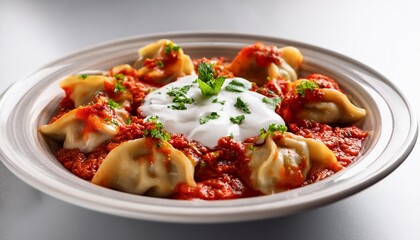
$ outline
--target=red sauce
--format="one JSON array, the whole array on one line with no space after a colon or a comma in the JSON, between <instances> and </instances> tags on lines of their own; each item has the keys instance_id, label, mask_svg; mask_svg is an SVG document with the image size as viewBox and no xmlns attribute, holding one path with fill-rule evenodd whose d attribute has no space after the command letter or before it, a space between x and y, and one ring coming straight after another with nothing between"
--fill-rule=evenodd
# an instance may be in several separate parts
<instances>
[{"instance_id":1,"label":"red sauce","mask_svg":"<svg viewBox=\"0 0 420 240\"><path fill-rule=\"evenodd\" d=\"M251 187L250 177L251 173L248 164L249 160L245 153L245 142L250 143L256 142L256 138L249 139L243 143L227 137L221 138L215 148L211 149L204 146L197 142L188 140L183 134L172 134L168 142L174 147L196 162L194 177L197 185L192 187L182 183L178 185L172 198L179 199L201 199L210 200L231 199L263 195ZM95 102L90 106L86 106L77 111L76 117L85 121L84 134L95 130L95 123L98 119L113 118L105 101L101 101L101 96L105 95L115 99L127 98L130 103L126 109L131 115L131 123L126 125L119 125L117 135L111 140L105 142L89 153L84 153L77 149L67 149L61 148L56 155L58 160L71 172L81 178L91 180L102 162L110 151L124 142L144 137L144 132L152 130L155 126L152 122L144 121L138 109L146 95L156 87L147 76L139 76L136 70L128 66L112 68L109 72L109 77L124 73L125 79L122 83L129 95L124 95L114 91L116 82L110 81L105 83L105 90L97 96ZM343 127L333 126L296 119L294 114L306 103L320 100L322 96L322 91L306 91L306 97L299 96L287 81L280 79L272 79L267 81L259 87L254 84L252 89L270 98L279 97L283 100L276 107L276 112L281 115L288 125L289 131L307 138L319 139L334 152L340 165L344 167L355 161L362 149L362 140L368 136L366 132L354 126ZM319 181L335 173L340 169L312 166L306 179L301 171L306 167L303 162L295 169L283 169L281 174L286 179L278 184L280 188L291 189ZM259 66L267 66L271 63L279 64L281 53L276 47L268 47L261 44L256 44L242 50L239 54L252 55ZM162 65L169 66L177 61L179 56L176 50L145 61L145 67L152 69L159 69ZM215 64L215 76L221 76L231 77L234 75L225 68L229 63L223 58L205 59L194 60L195 68L201 62L211 62ZM310 74L306 78L315 81L322 88L331 88L341 90L335 81L327 76L316 74ZM72 89L65 89L66 97L61 101L57 115L52 118L51 122L74 108L74 104L69 97ZM149 139L146 144L151 146L159 142ZM278 133L273 138L280 138L285 136ZM170 154L162 150L162 154ZM169 159L167 163L169 168Z\"/></svg>"}]
</instances>

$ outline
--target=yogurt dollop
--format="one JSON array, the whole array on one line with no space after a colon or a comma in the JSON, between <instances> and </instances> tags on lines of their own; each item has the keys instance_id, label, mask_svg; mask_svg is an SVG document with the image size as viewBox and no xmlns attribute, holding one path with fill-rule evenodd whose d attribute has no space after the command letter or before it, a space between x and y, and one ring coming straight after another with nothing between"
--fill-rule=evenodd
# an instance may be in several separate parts
<instances>
[{"instance_id":1,"label":"yogurt dollop","mask_svg":"<svg viewBox=\"0 0 420 240\"><path fill-rule=\"evenodd\" d=\"M248 138L258 136L262 128L267 129L268 125L273 123L285 125L284 121L270 106L263 102L264 96L258 93L249 90L252 85L248 80L241 78L230 78L226 79L218 96L203 96L196 80L198 78L195 74L179 78L174 82L166 85L159 89L147 95L144 104L139 108L144 116L158 116L158 120L162 123L166 131L170 133L184 134L190 140L195 140L208 147L212 147L216 146L219 139L225 136L232 136L236 140L242 141ZM177 104L173 102L174 98L167 93L184 87L189 86L184 89L186 97L193 99L191 103L184 104L186 109L182 110L176 109ZM242 92L232 91L230 87L240 88L244 87ZM243 118L240 124L231 118L238 119ZM249 111L244 110L242 106L246 106ZM238 104L239 100L243 104Z\"/></svg>"}]
</instances>

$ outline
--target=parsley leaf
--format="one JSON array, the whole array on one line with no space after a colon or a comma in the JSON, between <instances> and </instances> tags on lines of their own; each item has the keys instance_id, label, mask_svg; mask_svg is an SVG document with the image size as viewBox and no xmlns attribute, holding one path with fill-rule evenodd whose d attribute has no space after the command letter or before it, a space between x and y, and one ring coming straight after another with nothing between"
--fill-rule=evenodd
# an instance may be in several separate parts
<instances>
[{"instance_id":1,"label":"parsley leaf","mask_svg":"<svg viewBox=\"0 0 420 240\"><path fill-rule=\"evenodd\" d=\"M173 51L179 51L179 50L181 47L171 42L167 43L164 49L164 51L165 55L166 55L172 52Z\"/></svg>"},{"instance_id":2,"label":"parsley leaf","mask_svg":"<svg viewBox=\"0 0 420 240\"><path fill-rule=\"evenodd\" d=\"M156 62L156 66L157 66L161 68L165 67L164 66L164 63L163 62L159 60L159 61Z\"/></svg>"},{"instance_id":3,"label":"parsley leaf","mask_svg":"<svg viewBox=\"0 0 420 240\"><path fill-rule=\"evenodd\" d=\"M241 125L245 119L245 116L244 115L240 115L235 117L230 117L230 121L234 124L236 124Z\"/></svg>"},{"instance_id":4,"label":"parsley leaf","mask_svg":"<svg viewBox=\"0 0 420 240\"><path fill-rule=\"evenodd\" d=\"M319 88L318 84L316 82L312 81L309 81L305 80L296 86L296 93L304 97L306 96L306 90L308 90L312 91L317 88Z\"/></svg>"},{"instance_id":5,"label":"parsley leaf","mask_svg":"<svg viewBox=\"0 0 420 240\"><path fill-rule=\"evenodd\" d=\"M146 137L150 137L162 140L167 141L170 139L170 135L164 128L162 123L158 121L158 116L151 116L145 121L147 122L151 122L155 124L154 128L150 130L147 130L147 129L143 131L143 135ZM160 147L160 141L157 146Z\"/></svg>"},{"instance_id":6,"label":"parsley leaf","mask_svg":"<svg viewBox=\"0 0 420 240\"><path fill-rule=\"evenodd\" d=\"M205 116L201 116L199 120L199 123L202 125L206 123L211 120L218 119L220 116L215 112L211 112L210 115Z\"/></svg>"},{"instance_id":7,"label":"parsley leaf","mask_svg":"<svg viewBox=\"0 0 420 240\"><path fill-rule=\"evenodd\" d=\"M198 77L197 81L200 89L203 96L210 96L219 94L226 78L222 76L217 77L215 80L214 76L214 72L213 67L210 63L201 62L198 66Z\"/></svg>"},{"instance_id":8,"label":"parsley leaf","mask_svg":"<svg viewBox=\"0 0 420 240\"><path fill-rule=\"evenodd\" d=\"M237 97L237 100L234 106L240 110L248 114L250 114L251 113L248 107L248 104L243 101L242 100L240 97Z\"/></svg>"},{"instance_id":9,"label":"parsley leaf","mask_svg":"<svg viewBox=\"0 0 420 240\"><path fill-rule=\"evenodd\" d=\"M283 134L287 131L287 127L285 125L273 123L271 124L269 124L267 132L263 127L260 131L261 135L260 134L260 138L264 139L269 135L273 135L277 132L279 132Z\"/></svg>"},{"instance_id":10,"label":"parsley leaf","mask_svg":"<svg viewBox=\"0 0 420 240\"><path fill-rule=\"evenodd\" d=\"M122 92L126 90L126 87L122 85L122 81L117 81L117 82L114 88L114 93L118 93Z\"/></svg>"},{"instance_id":11,"label":"parsley leaf","mask_svg":"<svg viewBox=\"0 0 420 240\"><path fill-rule=\"evenodd\" d=\"M249 89L249 86L247 86L243 83L240 82L236 80L232 80L226 87L226 91L240 93L238 92L243 92Z\"/></svg>"},{"instance_id":12,"label":"parsley leaf","mask_svg":"<svg viewBox=\"0 0 420 240\"><path fill-rule=\"evenodd\" d=\"M175 87L171 89L167 92L167 95L171 96L173 99L173 103L176 103L173 105L171 105L171 108L175 110L185 110L188 108L184 105L187 104L192 104L194 101L194 99L187 96L187 92L188 92L192 85L185 85L187 86L179 87Z\"/></svg>"},{"instance_id":13,"label":"parsley leaf","mask_svg":"<svg viewBox=\"0 0 420 240\"><path fill-rule=\"evenodd\" d=\"M220 100L220 101L216 98L215 98L210 102L214 103L218 103L222 105L223 105L227 102L224 100Z\"/></svg>"},{"instance_id":14,"label":"parsley leaf","mask_svg":"<svg viewBox=\"0 0 420 240\"><path fill-rule=\"evenodd\" d=\"M277 106L277 104L281 102L282 100L281 98L277 96L278 97L270 98L264 97L262 100L262 102L267 104L268 105L270 109L275 110Z\"/></svg>"},{"instance_id":15,"label":"parsley leaf","mask_svg":"<svg viewBox=\"0 0 420 240\"><path fill-rule=\"evenodd\" d=\"M115 74L114 77L117 81L124 81L125 77L125 75L120 73L119 74Z\"/></svg>"},{"instance_id":16,"label":"parsley leaf","mask_svg":"<svg viewBox=\"0 0 420 240\"><path fill-rule=\"evenodd\" d=\"M108 100L108 106L112 109L110 110L115 110L115 108L119 108L120 106L121 105L111 99Z\"/></svg>"},{"instance_id":17,"label":"parsley leaf","mask_svg":"<svg viewBox=\"0 0 420 240\"><path fill-rule=\"evenodd\" d=\"M78 78L85 79L89 76L86 74L82 74L79 76L80 77Z\"/></svg>"}]
</instances>

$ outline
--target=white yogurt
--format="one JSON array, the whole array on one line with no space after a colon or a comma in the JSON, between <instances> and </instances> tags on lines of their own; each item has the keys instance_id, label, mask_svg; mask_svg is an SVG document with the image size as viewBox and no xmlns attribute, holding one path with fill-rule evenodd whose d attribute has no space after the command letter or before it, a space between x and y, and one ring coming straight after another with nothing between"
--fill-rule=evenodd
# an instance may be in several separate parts
<instances>
[{"instance_id":1,"label":"white yogurt","mask_svg":"<svg viewBox=\"0 0 420 240\"><path fill-rule=\"evenodd\" d=\"M206 146L211 147L216 146L219 139L225 136L233 136L235 140L242 141L250 137L259 136L261 127L267 129L269 124L273 123L280 124L284 124L284 120L277 114L265 103L261 100L266 96L248 90L252 85L248 80L241 78L232 78L226 79L221 91L218 95L209 97L203 96L196 80L198 77L194 75L179 78L179 79L147 95L144 104L139 108L144 116L158 116L158 120L162 123L166 131L173 133L183 134L190 140L195 140ZM185 104L187 110L176 110L171 107L175 104L172 97L166 93L175 87L181 88L187 85L192 85L186 95L195 101L191 104ZM226 88L233 79L247 86L247 90L239 93L227 91ZM200 124L200 117L209 115L215 111L219 116L219 118L211 120L204 124ZM244 112L235 106L238 97L247 104L250 114ZM240 125L232 123L229 118L244 115L245 119ZM216 98L219 102L224 100L224 104L211 102Z\"/></svg>"}]
</instances>

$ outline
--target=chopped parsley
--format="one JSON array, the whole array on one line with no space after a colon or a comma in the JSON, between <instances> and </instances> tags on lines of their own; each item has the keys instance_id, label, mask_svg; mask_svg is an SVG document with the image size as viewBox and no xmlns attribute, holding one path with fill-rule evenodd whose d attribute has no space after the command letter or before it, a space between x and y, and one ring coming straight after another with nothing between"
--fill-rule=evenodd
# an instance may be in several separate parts
<instances>
[{"instance_id":1,"label":"chopped parsley","mask_svg":"<svg viewBox=\"0 0 420 240\"><path fill-rule=\"evenodd\" d=\"M115 74L114 77L117 81L124 81L125 79L125 75L120 73L119 74Z\"/></svg>"},{"instance_id":2,"label":"chopped parsley","mask_svg":"<svg viewBox=\"0 0 420 240\"><path fill-rule=\"evenodd\" d=\"M185 85L187 86L179 87L175 87L171 89L166 94L173 98L173 103L176 103L170 106L170 107L175 110L185 110L188 108L184 105L187 104L192 104L194 101L194 99L187 96L187 93L191 87L191 85Z\"/></svg>"},{"instance_id":3,"label":"chopped parsley","mask_svg":"<svg viewBox=\"0 0 420 240\"><path fill-rule=\"evenodd\" d=\"M240 115L235 117L230 117L230 121L234 124L236 124L241 125L245 119L245 116L244 115Z\"/></svg>"},{"instance_id":4,"label":"chopped parsley","mask_svg":"<svg viewBox=\"0 0 420 240\"><path fill-rule=\"evenodd\" d=\"M111 99L108 100L108 106L112 109L110 110L115 110L115 108L119 108L120 106L121 105Z\"/></svg>"},{"instance_id":5,"label":"chopped parsley","mask_svg":"<svg viewBox=\"0 0 420 240\"><path fill-rule=\"evenodd\" d=\"M243 92L249 89L249 86L247 86L243 83L236 80L232 80L226 87L226 91L240 93L238 92Z\"/></svg>"},{"instance_id":6,"label":"chopped parsley","mask_svg":"<svg viewBox=\"0 0 420 240\"><path fill-rule=\"evenodd\" d=\"M264 139L268 136L271 135L271 136L275 134L277 132L279 132L283 134L287 131L287 127L285 125L273 123L268 125L268 130L265 130L263 127L260 131L261 135L260 134L260 138Z\"/></svg>"},{"instance_id":7,"label":"chopped parsley","mask_svg":"<svg viewBox=\"0 0 420 240\"><path fill-rule=\"evenodd\" d=\"M147 129L143 131L143 135L146 137L150 137L155 138L161 140L167 141L170 139L170 135L164 128L162 123L158 121L158 116L150 116L147 120L146 118L146 122L151 122L155 124L154 128L150 130ZM157 145L159 148L161 145L160 141Z\"/></svg>"},{"instance_id":8,"label":"chopped parsley","mask_svg":"<svg viewBox=\"0 0 420 240\"><path fill-rule=\"evenodd\" d=\"M316 82L312 81L309 81L305 80L296 86L296 93L304 97L306 96L306 90L308 90L312 91L317 88L319 88L318 84Z\"/></svg>"},{"instance_id":9,"label":"chopped parsley","mask_svg":"<svg viewBox=\"0 0 420 240\"><path fill-rule=\"evenodd\" d=\"M132 123L132 117L130 116L126 121L127 126L128 125Z\"/></svg>"},{"instance_id":10,"label":"chopped parsley","mask_svg":"<svg viewBox=\"0 0 420 240\"><path fill-rule=\"evenodd\" d=\"M251 144L248 148L249 150L254 151L256 148L252 145Z\"/></svg>"},{"instance_id":11,"label":"chopped parsley","mask_svg":"<svg viewBox=\"0 0 420 240\"><path fill-rule=\"evenodd\" d=\"M200 166L202 167L206 167L206 162L202 161L201 163L200 161Z\"/></svg>"},{"instance_id":12,"label":"chopped parsley","mask_svg":"<svg viewBox=\"0 0 420 240\"><path fill-rule=\"evenodd\" d=\"M197 81L200 89L203 96L210 96L219 94L226 78L222 76L218 76L215 80L214 75L213 65L209 63L201 62L198 66L198 77Z\"/></svg>"},{"instance_id":13,"label":"chopped parsley","mask_svg":"<svg viewBox=\"0 0 420 240\"><path fill-rule=\"evenodd\" d=\"M216 98L215 98L210 102L214 103L218 103L222 105L223 105L227 102L224 100L220 100L220 101Z\"/></svg>"},{"instance_id":14,"label":"chopped parsley","mask_svg":"<svg viewBox=\"0 0 420 240\"><path fill-rule=\"evenodd\" d=\"M126 87L122 85L122 81L117 81L117 82L114 88L114 93L118 93L122 92L126 90Z\"/></svg>"},{"instance_id":15,"label":"chopped parsley","mask_svg":"<svg viewBox=\"0 0 420 240\"><path fill-rule=\"evenodd\" d=\"M161 68L165 67L164 66L164 63L163 62L159 60L159 61L156 62L156 66L157 66Z\"/></svg>"},{"instance_id":16,"label":"chopped parsley","mask_svg":"<svg viewBox=\"0 0 420 240\"><path fill-rule=\"evenodd\" d=\"M205 116L201 116L199 120L199 123L202 125L206 123L211 120L217 119L221 116L219 115L215 112L211 112L209 115Z\"/></svg>"},{"instance_id":17,"label":"chopped parsley","mask_svg":"<svg viewBox=\"0 0 420 240\"><path fill-rule=\"evenodd\" d=\"M117 126L119 126L119 124L116 120L112 120L111 123Z\"/></svg>"},{"instance_id":18,"label":"chopped parsley","mask_svg":"<svg viewBox=\"0 0 420 240\"><path fill-rule=\"evenodd\" d=\"M80 77L78 78L85 79L89 76L86 74L82 74L79 76Z\"/></svg>"},{"instance_id":19,"label":"chopped parsley","mask_svg":"<svg viewBox=\"0 0 420 240\"><path fill-rule=\"evenodd\" d=\"M248 114L252 114L251 113L248 107L248 104L243 101L242 100L240 97L237 97L237 100L234 106L240 110Z\"/></svg>"},{"instance_id":20,"label":"chopped parsley","mask_svg":"<svg viewBox=\"0 0 420 240\"><path fill-rule=\"evenodd\" d=\"M270 98L264 97L262 100L262 102L267 104L268 105L270 109L275 110L277 106L277 104L281 102L281 98L277 96L278 97Z\"/></svg>"},{"instance_id":21,"label":"chopped parsley","mask_svg":"<svg viewBox=\"0 0 420 240\"><path fill-rule=\"evenodd\" d=\"M173 42L168 42L170 43L167 43L164 49L165 56L166 55L167 55L173 51L179 51L179 50L181 47L172 43Z\"/></svg>"}]
</instances>

